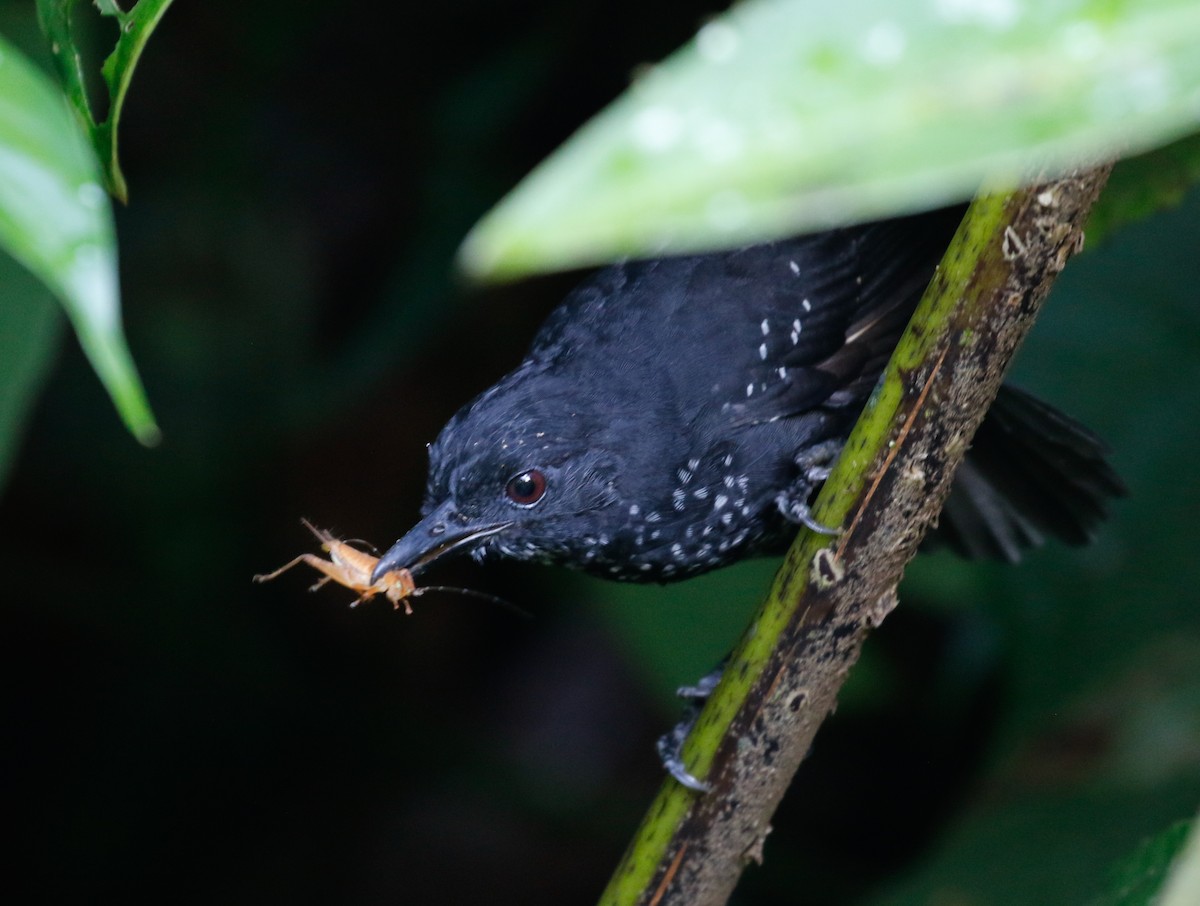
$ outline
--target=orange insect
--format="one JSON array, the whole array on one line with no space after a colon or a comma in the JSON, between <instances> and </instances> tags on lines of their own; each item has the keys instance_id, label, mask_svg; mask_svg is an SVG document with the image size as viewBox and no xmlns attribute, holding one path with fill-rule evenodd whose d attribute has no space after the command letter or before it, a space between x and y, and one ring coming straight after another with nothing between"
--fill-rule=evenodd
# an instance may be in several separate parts
<instances>
[{"instance_id":1,"label":"orange insect","mask_svg":"<svg viewBox=\"0 0 1200 906\"><path fill-rule=\"evenodd\" d=\"M383 594L398 610L402 604L407 615L413 612L409 599L436 587L417 588L410 570L401 568L387 572L375 583L371 584L371 575L379 559L344 542L336 539L329 533L317 528L306 520L301 520L320 542L323 550L329 554L328 560L311 553L302 554L273 572L254 576L254 582L271 581L298 564L303 562L325 575L309 589L314 591L333 581L360 594L351 607Z\"/></svg>"}]
</instances>

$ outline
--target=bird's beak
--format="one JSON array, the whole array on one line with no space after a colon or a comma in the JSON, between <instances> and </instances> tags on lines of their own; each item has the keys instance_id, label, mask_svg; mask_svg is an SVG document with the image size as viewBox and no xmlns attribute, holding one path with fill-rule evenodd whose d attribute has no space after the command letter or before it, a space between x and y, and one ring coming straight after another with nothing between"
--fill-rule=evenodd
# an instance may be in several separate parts
<instances>
[{"instance_id":1,"label":"bird's beak","mask_svg":"<svg viewBox=\"0 0 1200 906\"><path fill-rule=\"evenodd\" d=\"M373 570L371 581L375 584L386 572L405 568L414 573L422 569L434 560L453 551L472 546L475 542L501 531L509 526L512 522L477 524L464 520L447 501L426 516L384 554Z\"/></svg>"}]
</instances>

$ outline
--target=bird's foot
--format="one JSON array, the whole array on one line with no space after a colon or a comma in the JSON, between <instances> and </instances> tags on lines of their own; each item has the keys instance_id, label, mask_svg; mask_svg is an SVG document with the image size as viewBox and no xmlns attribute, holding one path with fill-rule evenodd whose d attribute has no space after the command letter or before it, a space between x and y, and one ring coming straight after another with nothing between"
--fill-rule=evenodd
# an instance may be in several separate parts
<instances>
[{"instance_id":1,"label":"bird's foot","mask_svg":"<svg viewBox=\"0 0 1200 906\"><path fill-rule=\"evenodd\" d=\"M844 446L844 442L840 440L829 440L801 450L794 456L794 463L799 469L802 475L811 485L815 485L827 479L832 470L833 465Z\"/></svg>"},{"instance_id":2,"label":"bird's foot","mask_svg":"<svg viewBox=\"0 0 1200 906\"><path fill-rule=\"evenodd\" d=\"M806 500L791 497L796 485L792 489L777 496L776 501L779 510L787 520L796 524L802 525L819 534L830 536L840 535L841 531L839 527L829 526L816 520L812 515Z\"/></svg>"},{"instance_id":3,"label":"bird's foot","mask_svg":"<svg viewBox=\"0 0 1200 906\"><path fill-rule=\"evenodd\" d=\"M808 502L814 488L829 477L833 465L843 446L842 441L827 441L800 451L793 459L800 473L791 486L776 497L776 504L783 516L793 523L802 525L819 534L834 536L840 534L841 528L828 526L816 520L812 515Z\"/></svg>"},{"instance_id":4,"label":"bird's foot","mask_svg":"<svg viewBox=\"0 0 1200 906\"><path fill-rule=\"evenodd\" d=\"M708 793L712 786L692 775L685 767L682 757L682 747L695 724L705 703L716 687L724 670L724 662L718 668L703 677L695 685L679 687L676 694L687 702L682 718L670 731L658 739L656 747L662 766L682 785L697 792Z\"/></svg>"}]
</instances>

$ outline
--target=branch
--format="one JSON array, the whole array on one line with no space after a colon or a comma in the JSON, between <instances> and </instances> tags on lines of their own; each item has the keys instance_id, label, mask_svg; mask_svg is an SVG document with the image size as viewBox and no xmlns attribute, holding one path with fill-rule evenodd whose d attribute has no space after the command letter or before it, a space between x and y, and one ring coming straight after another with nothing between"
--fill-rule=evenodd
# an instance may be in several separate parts
<instances>
[{"instance_id":1,"label":"branch","mask_svg":"<svg viewBox=\"0 0 1200 906\"><path fill-rule=\"evenodd\" d=\"M708 906L725 903L747 863L760 860L772 816L870 632L896 605L896 586L927 529L935 522L958 466L1055 278L1082 243L1082 225L1109 172L1106 166L1004 195L983 195L973 203L813 509L819 523L847 526L836 540L802 531L786 558L768 598L731 657L720 684L689 737L683 756L692 773L712 785L712 793L700 796L667 779L600 900L602 906L682 904Z\"/></svg>"}]
</instances>

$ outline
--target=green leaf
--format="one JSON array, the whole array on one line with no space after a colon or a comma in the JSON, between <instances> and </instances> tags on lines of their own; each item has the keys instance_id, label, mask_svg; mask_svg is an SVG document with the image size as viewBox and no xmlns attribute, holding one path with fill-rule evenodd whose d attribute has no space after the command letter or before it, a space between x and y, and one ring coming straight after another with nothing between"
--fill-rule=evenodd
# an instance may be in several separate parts
<instances>
[{"instance_id":1,"label":"green leaf","mask_svg":"<svg viewBox=\"0 0 1200 906\"><path fill-rule=\"evenodd\" d=\"M33 399L48 373L59 345L62 322L60 311L47 289L8 255L0 254L0 338L0 488L15 456Z\"/></svg>"},{"instance_id":2,"label":"green leaf","mask_svg":"<svg viewBox=\"0 0 1200 906\"><path fill-rule=\"evenodd\" d=\"M1162 209L1179 205L1191 187L1200 181L1200 132L1153 151L1121 161L1115 166L1105 190L1091 214L1086 231L1088 243L1101 241L1123 225L1140 220Z\"/></svg>"},{"instance_id":3,"label":"green leaf","mask_svg":"<svg viewBox=\"0 0 1200 906\"><path fill-rule=\"evenodd\" d=\"M1113 871L1107 895L1095 902L1094 906L1149 906L1156 901L1172 863L1180 852L1188 835L1189 821L1179 821L1161 833L1142 842L1132 854L1120 861Z\"/></svg>"},{"instance_id":4,"label":"green leaf","mask_svg":"<svg viewBox=\"0 0 1200 906\"><path fill-rule=\"evenodd\" d=\"M1200 901L1200 821L1193 820L1187 837L1171 863L1168 876L1158 899L1154 901L1156 906L1192 906Z\"/></svg>"},{"instance_id":5,"label":"green leaf","mask_svg":"<svg viewBox=\"0 0 1200 906\"><path fill-rule=\"evenodd\" d=\"M39 19L51 43L51 50L70 99L87 126L94 146L103 166L109 191L124 203L128 197L126 182L119 164L117 149L117 126L134 70L147 41L172 0L138 0L127 13L113 0L94 0L102 15L116 18L120 34L115 48L100 68L108 89L109 101L107 116L98 121L87 97L83 57L73 36L70 20L72 7L78 6L78 0L38 0Z\"/></svg>"},{"instance_id":6,"label":"green leaf","mask_svg":"<svg viewBox=\"0 0 1200 906\"><path fill-rule=\"evenodd\" d=\"M1056 788L1015 792L992 787L988 801L955 823L937 844L930 862L884 891L865 900L867 906L913 906L943 903L976 906L1054 906L1089 903L1093 906L1134 906L1138 899L1121 899L1116 893L1121 884L1128 884L1127 895L1161 881L1162 874L1150 864L1163 854L1156 850L1146 851L1140 879L1132 865L1110 885L1105 884L1107 867L1122 859L1138 841L1168 825L1189 809L1197 788L1195 782L1177 782L1164 787L1141 790L1092 789L1068 793ZM1096 902L1096 890L1107 886L1115 898Z\"/></svg>"},{"instance_id":7,"label":"green leaf","mask_svg":"<svg viewBox=\"0 0 1200 906\"><path fill-rule=\"evenodd\" d=\"M159 435L130 357L120 326L115 240L110 203L100 183L96 160L61 92L6 41L0 38L0 245L48 286L63 302L84 349L130 430L144 443L153 443Z\"/></svg>"},{"instance_id":8,"label":"green leaf","mask_svg":"<svg viewBox=\"0 0 1200 906\"><path fill-rule=\"evenodd\" d=\"M1200 5L1190 0L931 0L899 6L892 0L845 0L832 6L807 0L751 0L704 26L690 44L639 78L629 91L572 137L478 225L461 249L462 264L473 274L504 278L535 270L595 263L621 256L720 247L943 203L971 195L985 176L1019 175L1035 165L1054 168L1149 149L1195 130L1200 112Z\"/></svg>"}]
</instances>

